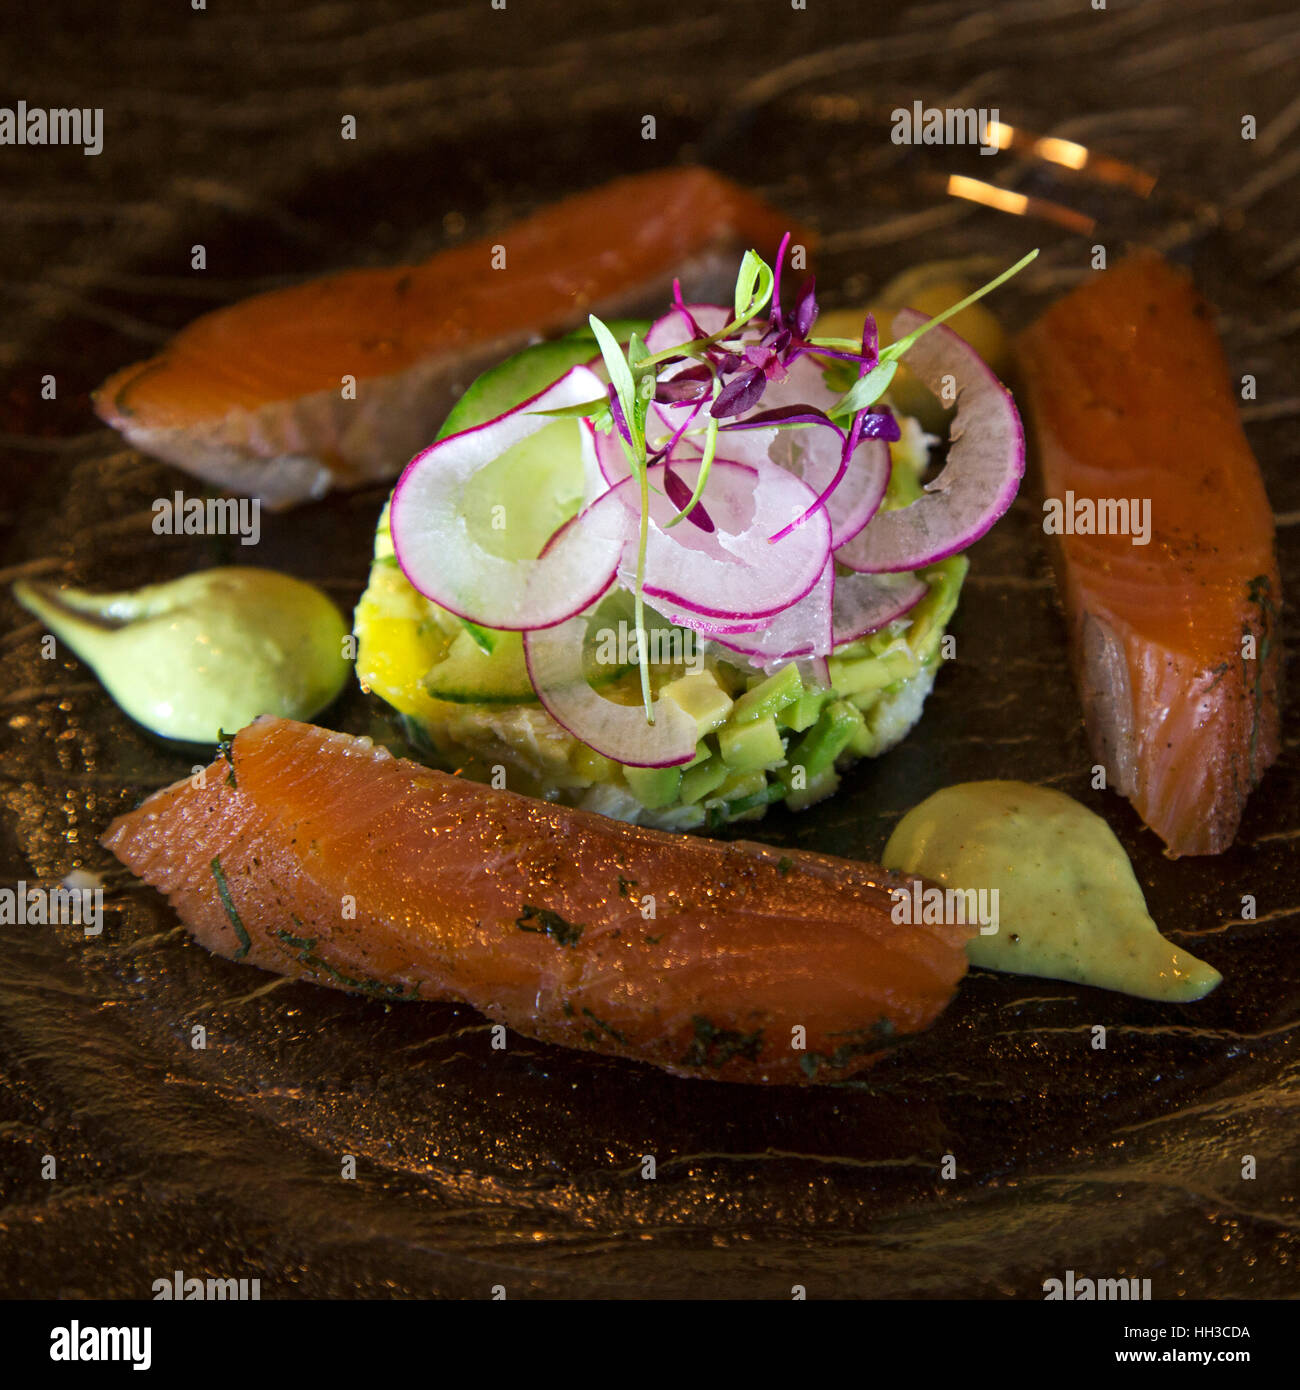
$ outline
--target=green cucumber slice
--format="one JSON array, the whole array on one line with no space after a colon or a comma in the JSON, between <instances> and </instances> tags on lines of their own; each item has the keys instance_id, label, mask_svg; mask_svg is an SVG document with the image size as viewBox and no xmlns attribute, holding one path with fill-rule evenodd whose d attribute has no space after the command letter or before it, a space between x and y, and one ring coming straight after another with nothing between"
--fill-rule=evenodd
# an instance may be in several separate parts
<instances>
[{"instance_id":1,"label":"green cucumber slice","mask_svg":"<svg viewBox=\"0 0 1300 1390\"><path fill-rule=\"evenodd\" d=\"M538 703L527 672L521 632L494 630L491 652L485 651L473 632L463 629L453 638L444 657L432 666L421 683L429 695L451 703L505 705ZM595 689L610 685L635 668L629 663L601 662L596 655L596 646L589 634L586 670L587 678ZM602 601L592 625L595 630L631 616L631 596L615 592Z\"/></svg>"},{"instance_id":2,"label":"green cucumber slice","mask_svg":"<svg viewBox=\"0 0 1300 1390\"><path fill-rule=\"evenodd\" d=\"M528 679L521 634L514 632L497 632L491 654L483 651L468 631L462 631L453 640L444 659L433 666L423 680L424 689L434 698L455 703L492 704L536 704L537 697Z\"/></svg>"},{"instance_id":3,"label":"green cucumber slice","mask_svg":"<svg viewBox=\"0 0 1300 1390\"><path fill-rule=\"evenodd\" d=\"M484 372L471 383L447 416L439 432L439 438L471 428L500 415L539 393L576 365L589 364L600 357L600 351L589 328L583 328L562 339L539 343L525 349ZM646 333L650 321L620 319L614 327L615 335L624 345L634 331Z\"/></svg>"}]
</instances>

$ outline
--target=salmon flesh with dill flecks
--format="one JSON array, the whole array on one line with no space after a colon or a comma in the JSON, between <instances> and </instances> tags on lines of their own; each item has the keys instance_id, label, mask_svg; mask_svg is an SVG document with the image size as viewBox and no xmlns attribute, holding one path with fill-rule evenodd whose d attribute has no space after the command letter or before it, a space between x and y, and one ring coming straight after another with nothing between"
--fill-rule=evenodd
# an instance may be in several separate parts
<instances>
[{"instance_id":1,"label":"salmon flesh with dill flecks","mask_svg":"<svg viewBox=\"0 0 1300 1390\"><path fill-rule=\"evenodd\" d=\"M378 997L462 1002L532 1038L651 1063L679 1075L741 1082L800 1084L841 1080L873 1062L891 1043L927 1027L943 1011L968 966L964 946L976 926L894 922L895 892L913 883L872 866L805 852L668 834L484 786L394 757L368 740L266 716L242 730L204 776L184 779L113 822L103 842L140 877L163 892L195 938L210 950L275 972Z\"/></svg>"}]
</instances>

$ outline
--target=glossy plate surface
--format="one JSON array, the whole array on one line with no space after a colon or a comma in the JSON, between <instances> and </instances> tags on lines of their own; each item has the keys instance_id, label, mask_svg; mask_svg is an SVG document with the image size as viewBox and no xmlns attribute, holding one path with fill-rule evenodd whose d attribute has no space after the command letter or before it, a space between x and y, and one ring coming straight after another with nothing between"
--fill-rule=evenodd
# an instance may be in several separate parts
<instances>
[{"instance_id":1,"label":"glossy plate surface","mask_svg":"<svg viewBox=\"0 0 1300 1390\"><path fill-rule=\"evenodd\" d=\"M1294 696L1284 715L1284 756L1250 803L1236 848L1219 858L1169 863L1123 801L1095 791L1045 553L1032 467L1022 498L979 546L956 628L958 647L915 734L897 751L850 774L839 797L801 816L772 815L759 838L873 859L906 808L953 780L1015 776L1065 789L1104 814L1131 853L1156 920L1227 977L1206 1002L1170 1008L1069 985L973 973L940 1025L850 1088L771 1091L693 1083L516 1039L495 1053L479 1016L447 1006L391 1007L278 980L207 955L95 845L109 818L203 759L156 743L125 720L77 661L41 659L38 627L8 599L0 772L2 881L56 880L76 865L107 872L106 929L90 941L71 928L0 927L0 1293L139 1297L170 1273L261 1276L263 1297L337 1296L580 1297L816 1297L1032 1297L1063 1272L1151 1278L1155 1297L1277 1296L1292 1290L1300 799ZM105 109L104 152L0 148L5 179L4 478L5 573L117 589L227 562L275 566L319 582L346 608L360 593L382 488L263 520L261 544L152 534L152 501L198 485L97 427L87 395L111 370L146 355L201 310L330 268L419 257L614 173L694 157L740 179L822 228L824 304L859 302L918 260L983 254L1004 266L1038 243L1043 258L998 304L1016 324L1087 273L1092 246L1155 243L1189 266L1221 314L1232 369L1259 383L1245 415L1278 518L1284 589L1300 593L1295 179L1300 159L1293 75L1300 28L1292 5L1168 0L1096 11L1074 2L767 9L742 0L653 14L623 3L565 6L562 25L530 5L346 3L252 17L125 2L94 24L51 5L27 21L43 33L7 89ZM891 110L922 104L998 107L1003 121L1072 140L1160 176L1149 197L1008 153L891 144ZM950 172L1058 202L1097 221L1091 232L1003 214L944 195ZM355 732L382 732L377 709L353 692L325 720Z\"/></svg>"}]
</instances>

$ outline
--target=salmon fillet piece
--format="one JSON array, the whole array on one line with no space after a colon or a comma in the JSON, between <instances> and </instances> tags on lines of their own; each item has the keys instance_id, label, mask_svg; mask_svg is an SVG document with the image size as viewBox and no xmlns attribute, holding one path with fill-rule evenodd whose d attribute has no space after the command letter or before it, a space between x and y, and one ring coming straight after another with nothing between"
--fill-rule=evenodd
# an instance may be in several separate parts
<instances>
[{"instance_id":1,"label":"salmon fillet piece","mask_svg":"<svg viewBox=\"0 0 1300 1390\"><path fill-rule=\"evenodd\" d=\"M114 821L102 841L126 866L164 893L195 938L210 950L281 974L378 997L462 1002L534 1039L650 1062L678 1075L742 1082L804 1084L842 1079L870 1064L892 1040L926 1028L945 1007L968 966L964 945L974 926L894 924L890 891L913 883L875 867L804 852L666 834L466 781L399 759L364 739L266 716L244 729L201 779L183 779Z\"/></svg>"},{"instance_id":2,"label":"salmon fillet piece","mask_svg":"<svg viewBox=\"0 0 1300 1390\"><path fill-rule=\"evenodd\" d=\"M535 341L585 325L589 312L610 316L664 308L675 274L689 299L730 298L741 252L752 245L770 261L785 230L808 247L813 235L727 179L698 166L630 176L563 200L499 232L438 254L422 264L348 271L257 296L205 315L180 332L160 355L117 372L95 393L95 411L134 445L223 488L259 497L267 507L280 508L399 473L412 456L432 441L450 406L481 371ZM344 379L355 381L355 399L345 398Z\"/></svg>"},{"instance_id":3,"label":"salmon fillet piece","mask_svg":"<svg viewBox=\"0 0 1300 1390\"><path fill-rule=\"evenodd\" d=\"M1135 545L1127 534L1062 534L1055 555L1092 754L1107 770L1108 783L1128 799L1173 856L1222 853L1233 841L1249 794L1279 754L1280 589L1272 513L1259 470L1240 424L1235 393L1210 311L1185 274L1152 253L1141 253L1098 275L1054 305L1018 339L1018 359L1047 499L1075 500L1069 513L1089 525L1078 504L1118 498L1149 505L1149 544Z\"/></svg>"}]
</instances>

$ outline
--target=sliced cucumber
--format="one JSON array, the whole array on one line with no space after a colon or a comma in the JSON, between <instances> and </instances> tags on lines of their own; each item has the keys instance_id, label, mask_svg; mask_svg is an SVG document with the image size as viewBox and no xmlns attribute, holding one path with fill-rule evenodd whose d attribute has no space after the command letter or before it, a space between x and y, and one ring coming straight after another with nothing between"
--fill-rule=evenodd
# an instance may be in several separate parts
<instances>
[{"instance_id":1,"label":"sliced cucumber","mask_svg":"<svg viewBox=\"0 0 1300 1390\"><path fill-rule=\"evenodd\" d=\"M463 631L452 641L445 658L431 667L423 681L424 691L438 699L455 703L490 704L535 704L538 700L528 678L521 636L518 632L498 632L491 654L483 652L468 631Z\"/></svg>"},{"instance_id":2,"label":"sliced cucumber","mask_svg":"<svg viewBox=\"0 0 1300 1390\"><path fill-rule=\"evenodd\" d=\"M588 364L601 355L590 328L583 328L562 339L539 343L525 349L483 373L468 387L447 416L439 433L439 438L471 428L506 412L540 392L574 366ZM620 320L614 330L620 342L626 343L634 330L643 333L650 327L647 320Z\"/></svg>"},{"instance_id":3,"label":"sliced cucumber","mask_svg":"<svg viewBox=\"0 0 1300 1390\"><path fill-rule=\"evenodd\" d=\"M507 560L535 559L555 531L578 511L583 501L584 479L580 442L582 425L575 419L558 419L513 446L475 473L465 486L459 509L475 542L486 551Z\"/></svg>"},{"instance_id":4,"label":"sliced cucumber","mask_svg":"<svg viewBox=\"0 0 1300 1390\"><path fill-rule=\"evenodd\" d=\"M684 805L697 802L723 784L731 774L731 770L722 762L721 758L711 758L684 772L680 789L680 799Z\"/></svg>"}]
</instances>

